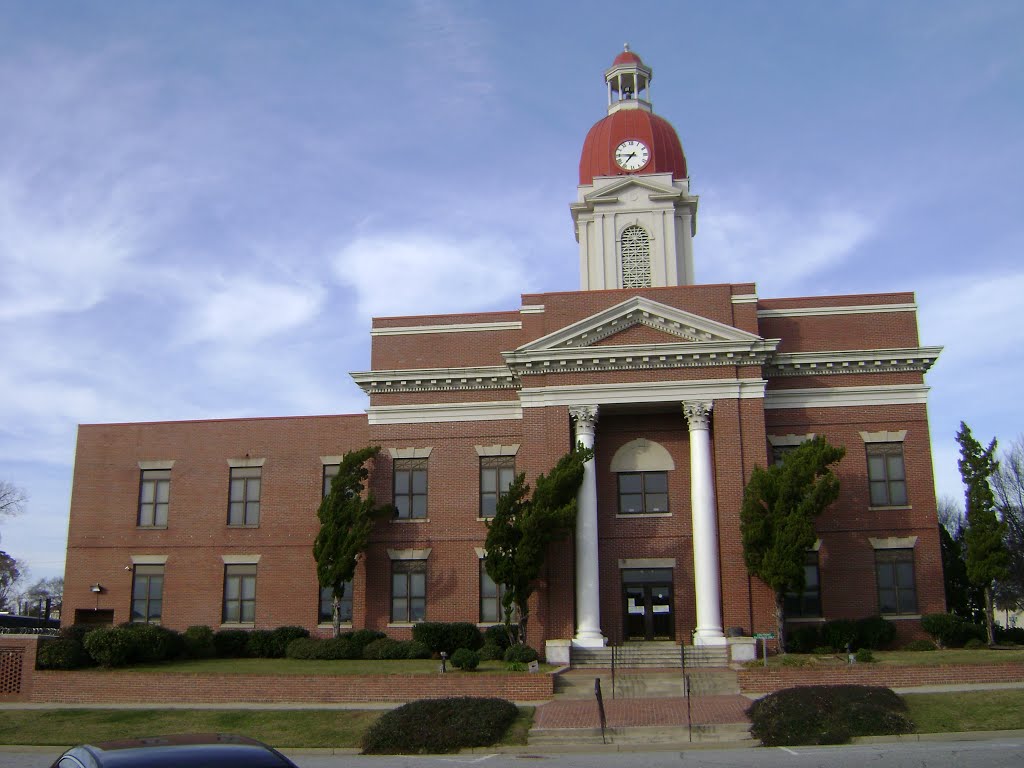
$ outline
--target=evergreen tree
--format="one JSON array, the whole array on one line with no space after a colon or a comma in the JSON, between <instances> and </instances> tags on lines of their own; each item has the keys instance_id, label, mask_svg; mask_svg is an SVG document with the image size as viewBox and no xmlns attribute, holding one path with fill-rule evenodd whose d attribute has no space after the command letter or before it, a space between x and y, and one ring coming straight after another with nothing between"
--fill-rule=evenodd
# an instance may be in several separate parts
<instances>
[{"instance_id":1,"label":"evergreen tree","mask_svg":"<svg viewBox=\"0 0 1024 768\"><path fill-rule=\"evenodd\" d=\"M354 575L359 554L365 550L375 521L394 514L394 508L391 504L377 505L371 493L363 494L369 473L366 463L379 454L379 447L369 447L348 452L343 456L338 473L332 480L330 491L320 504L318 515L321 525L314 543L313 553L317 564L317 576L321 588L331 588L333 600L333 626L334 638L340 635L340 601L344 595L345 583L351 581Z\"/></svg>"},{"instance_id":2,"label":"evergreen tree","mask_svg":"<svg viewBox=\"0 0 1024 768\"><path fill-rule=\"evenodd\" d=\"M498 502L495 514L487 523L485 569L495 583L504 587L502 599L505 627L511 642L526 643L526 629L529 616L529 602L546 559L549 545L568 536L574 528L577 510L576 495L583 478L585 463L593 457L593 450L580 447L563 456L549 474L538 476L532 496L524 474L519 474ZM513 615L517 620L517 628L512 627Z\"/></svg>"},{"instance_id":3,"label":"evergreen tree","mask_svg":"<svg viewBox=\"0 0 1024 768\"><path fill-rule=\"evenodd\" d=\"M982 447L965 423L961 422L956 438L960 448L959 470L965 486L967 528L964 535L967 574L972 584L984 589L986 629L989 644L994 644L994 582L1008 577L1009 555L1006 545L1006 524L997 518L992 478L998 467L995 457L996 441L992 440L986 449Z\"/></svg>"},{"instance_id":4,"label":"evergreen tree","mask_svg":"<svg viewBox=\"0 0 1024 768\"><path fill-rule=\"evenodd\" d=\"M839 481L831 469L845 454L845 448L832 446L820 435L784 455L782 462L765 468L755 467L745 488L741 512L741 530L745 561L750 572L770 587L774 591L779 648L785 649L784 600L786 592L801 592L805 586L804 568L806 553L816 542L814 521L839 495Z\"/></svg>"}]
</instances>

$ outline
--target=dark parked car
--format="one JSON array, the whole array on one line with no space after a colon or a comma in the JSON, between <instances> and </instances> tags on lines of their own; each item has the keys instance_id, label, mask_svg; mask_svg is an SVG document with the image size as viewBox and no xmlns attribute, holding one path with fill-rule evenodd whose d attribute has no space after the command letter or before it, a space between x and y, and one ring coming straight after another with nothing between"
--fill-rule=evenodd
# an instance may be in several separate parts
<instances>
[{"instance_id":1,"label":"dark parked car","mask_svg":"<svg viewBox=\"0 0 1024 768\"><path fill-rule=\"evenodd\" d=\"M74 747L66 751L50 768L297 768L294 763L276 750L256 740L242 736L227 734L187 734L181 735L111 741Z\"/></svg>"}]
</instances>

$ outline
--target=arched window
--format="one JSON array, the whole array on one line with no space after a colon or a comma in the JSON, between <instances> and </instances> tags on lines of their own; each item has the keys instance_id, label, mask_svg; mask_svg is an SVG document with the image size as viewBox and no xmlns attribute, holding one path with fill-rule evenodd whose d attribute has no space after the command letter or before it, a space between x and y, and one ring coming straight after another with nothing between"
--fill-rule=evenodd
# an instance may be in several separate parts
<instances>
[{"instance_id":1,"label":"arched window","mask_svg":"<svg viewBox=\"0 0 1024 768\"><path fill-rule=\"evenodd\" d=\"M627 443L618 449L612 459L610 470L617 475L619 506L619 515L652 514L669 514L668 472L675 469L674 461L668 451L658 443L641 438Z\"/></svg>"},{"instance_id":2,"label":"arched window","mask_svg":"<svg viewBox=\"0 0 1024 768\"><path fill-rule=\"evenodd\" d=\"M646 230L638 225L630 225L624 229L621 236L620 247L622 274L622 285L626 288L651 286L650 238Z\"/></svg>"}]
</instances>

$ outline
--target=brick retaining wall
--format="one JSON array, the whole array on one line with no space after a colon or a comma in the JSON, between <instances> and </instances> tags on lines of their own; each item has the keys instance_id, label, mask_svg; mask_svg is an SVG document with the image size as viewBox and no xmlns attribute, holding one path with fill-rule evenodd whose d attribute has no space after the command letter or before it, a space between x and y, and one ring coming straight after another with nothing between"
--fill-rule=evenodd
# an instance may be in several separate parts
<instances>
[{"instance_id":1,"label":"brick retaining wall","mask_svg":"<svg viewBox=\"0 0 1024 768\"><path fill-rule=\"evenodd\" d=\"M501 675L454 673L440 675L339 676L275 675L258 676L223 674L137 673L127 671L46 671L36 670L31 699L33 703L103 704L118 703L228 703L243 702L316 704L374 702L405 702L419 699L455 696L497 697L515 701L533 701L550 699L553 695L553 675L528 673Z\"/></svg>"},{"instance_id":2,"label":"brick retaining wall","mask_svg":"<svg viewBox=\"0 0 1024 768\"><path fill-rule=\"evenodd\" d=\"M767 693L786 688L798 686L847 684L876 685L894 688L909 688L921 686L1008 682L1024 682L1024 663L1004 663L1000 664L974 665L905 666L901 667L866 664L858 664L819 668L776 667L743 669L738 672L738 680L741 691L745 693Z\"/></svg>"}]
</instances>

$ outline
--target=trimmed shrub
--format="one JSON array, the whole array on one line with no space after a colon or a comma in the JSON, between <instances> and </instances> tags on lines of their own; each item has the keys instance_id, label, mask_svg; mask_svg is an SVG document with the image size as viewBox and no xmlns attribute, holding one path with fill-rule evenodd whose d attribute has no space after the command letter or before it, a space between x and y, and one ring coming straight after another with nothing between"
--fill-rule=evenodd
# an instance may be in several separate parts
<instances>
[{"instance_id":1,"label":"trimmed shrub","mask_svg":"<svg viewBox=\"0 0 1024 768\"><path fill-rule=\"evenodd\" d=\"M404 659L408 658L408 650L405 643L391 638L383 637L374 640L366 645L363 649L363 658L371 660L391 660Z\"/></svg>"},{"instance_id":2,"label":"trimmed shrub","mask_svg":"<svg viewBox=\"0 0 1024 768\"><path fill-rule=\"evenodd\" d=\"M40 642L37 652L36 665L37 669L49 669L70 670L79 668L88 665L91 661L81 641L68 637L58 637Z\"/></svg>"},{"instance_id":3,"label":"trimmed shrub","mask_svg":"<svg viewBox=\"0 0 1024 768\"><path fill-rule=\"evenodd\" d=\"M915 652L924 652L937 650L936 644L929 640L922 639L918 639L907 642L901 650Z\"/></svg>"},{"instance_id":4,"label":"trimmed shrub","mask_svg":"<svg viewBox=\"0 0 1024 768\"><path fill-rule=\"evenodd\" d=\"M308 630L295 626L284 626L271 630L254 630L250 632L247 647L248 655L261 658L281 658L285 656L288 645L292 640L309 636Z\"/></svg>"},{"instance_id":5,"label":"trimmed shrub","mask_svg":"<svg viewBox=\"0 0 1024 768\"><path fill-rule=\"evenodd\" d=\"M499 646L486 641L479 652L482 661L494 661L503 660L504 654L504 650Z\"/></svg>"},{"instance_id":6,"label":"trimmed shrub","mask_svg":"<svg viewBox=\"0 0 1024 768\"><path fill-rule=\"evenodd\" d=\"M821 636L822 644L843 650L849 645L852 651L858 647L858 627L856 621L844 619L838 619L825 622L821 628Z\"/></svg>"},{"instance_id":7,"label":"trimmed shrub","mask_svg":"<svg viewBox=\"0 0 1024 768\"><path fill-rule=\"evenodd\" d=\"M429 648L421 642L415 640L405 641L407 653L407 658L412 659L427 659L431 658L432 654Z\"/></svg>"},{"instance_id":8,"label":"trimmed shrub","mask_svg":"<svg viewBox=\"0 0 1024 768\"><path fill-rule=\"evenodd\" d=\"M519 662L525 664L538 660L539 656L536 650L527 645L514 645L505 650L504 661L509 662Z\"/></svg>"},{"instance_id":9,"label":"trimmed shrub","mask_svg":"<svg viewBox=\"0 0 1024 768\"><path fill-rule=\"evenodd\" d=\"M361 629L350 632L342 633L341 637L346 638L357 650L357 654L356 658L361 658L365 647L375 640L385 638L386 634L379 631L367 629Z\"/></svg>"},{"instance_id":10,"label":"trimmed shrub","mask_svg":"<svg viewBox=\"0 0 1024 768\"><path fill-rule=\"evenodd\" d=\"M118 667L128 665L132 660L136 649L137 639L132 631L122 627L100 627L87 634L83 642L86 650L94 661L98 664L105 667Z\"/></svg>"},{"instance_id":11,"label":"trimmed shrub","mask_svg":"<svg viewBox=\"0 0 1024 768\"><path fill-rule=\"evenodd\" d=\"M902 734L911 732L914 726L907 716L905 702L888 688L869 686L842 685L838 686L811 686L786 689L770 694L753 703L746 712L752 723L751 734L766 746L787 746L846 743L854 736Z\"/></svg>"},{"instance_id":12,"label":"trimmed shrub","mask_svg":"<svg viewBox=\"0 0 1024 768\"><path fill-rule=\"evenodd\" d=\"M831 655L837 653L837 649L831 646L816 646L813 650L813 654L818 655Z\"/></svg>"},{"instance_id":13,"label":"trimmed shrub","mask_svg":"<svg viewBox=\"0 0 1024 768\"><path fill-rule=\"evenodd\" d=\"M128 623L120 626L132 635L133 648L128 663L153 663L177 658L182 655L184 648L184 641L179 633L161 626L147 623Z\"/></svg>"},{"instance_id":14,"label":"trimmed shrub","mask_svg":"<svg viewBox=\"0 0 1024 768\"><path fill-rule=\"evenodd\" d=\"M460 648L479 649L483 644L483 636L479 628L474 624L466 622L421 622L412 628L413 639L424 644L434 653L446 653L450 655Z\"/></svg>"},{"instance_id":15,"label":"trimmed shrub","mask_svg":"<svg viewBox=\"0 0 1024 768\"><path fill-rule=\"evenodd\" d=\"M517 661L509 661L511 662L506 662L505 667L506 671L511 672L525 672L529 669L526 663Z\"/></svg>"},{"instance_id":16,"label":"trimmed shrub","mask_svg":"<svg viewBox=\"0 0 1024 768\"><path fill-rule=\"evenodd\" d=\"M247 639L245 655L249 657L262 658L268 658L272 656L273 647L270 630L260 629L255 629L247 632Z\"/></svg>"},{"instance_id":17,"label":"trimmed shrub","mask_svg":"<svg viewBox=\"0 0 1024 768\"><path fill-rule=\"evenodd\" d=\"M857 662L862 663L872 663L876 661L871 649L867 647L861 647L856 653L854 657Z\"/></svg>"},{"instance_id":18,"label":"trimmed shrub","mask_svg":"<svg viewBox=\"0 0 1024 768\"><path fill-rule=\"evenodd\" d=\"M500 699L488 698L459 697L415 701L385 713L364 733L362 741L363 754L440 754L454 752L464 748L491 746L500 740L519 712L513 703Z\"/></svg>"},{"instance_id":19,"label":"trimmed shrub","mask_svg":"<svg viewBox=\"0 0 1024 768\"><path fill-rule=\"evenodd\" d=\"M972 638L985 639L986 633L983 626L970 623L952 613L928 614L921 619L921 626L941 648L954 648L961 647Z\"/></svg>"},{"instance_id":20,"label":"trimmed shrub","mask_svg":"<svg viewBox=\"0 0 1024 768\"><path fill-rule=\"evenodd\" d=\"M968 639L964 645L964 649L969 650L973 650L984 649L988 647L987 643L985 641L978 638L973 637Z\"/></svg>"},{"instance_id":21,"label":"trimmed shrub","mask_svg":"<svg viewBox=\"0 0 1024 768\"><path fill-rule=\"evenodd\" d=\"M857 620L857 640L860 647L878 650L888 646L896 637L896 624L880 616L871 616Z\"/></svg>"},{"instance_id":22,"label":"trimmed shrub","mask_svg":"<svg viewBox=\"0 0 1024 768\"><path fill-rule=\"evenodd\" d=\"M203 625L189 626L182 635L185 653L189 657L194 659L211 658L217 653L214 644L214 632L210 627Z\"/></svg>"},{"instance_id":23,"label":"trimmed shrub","mask_svg":"<svg viewBox=\"0 0 1024 768\"><path fill-rule=\"evenodd\" d=\"M475 651L464 647L456 650L451 657L452 664L457 668L466 671L473 671L479 666L480 660L480 655Z\"/></svg>"},{"instance_id":24,"label":"trimmed shrub","mask_svg":"<svg viewBox=\"0 0 1024 768\"><path fill-rule=\"evenodd\" d=\"M347 660L361 658L361 654L357 646L348 638L344 637L325 639L318 639L307 637L300 637L291 641L286 648L286 654L287 658L310 660Z\"/></svg>"},{"instance_id":25,"label":"trimmed shrub","mask_svg":"<svg viewBox=\"0 0 1024 768\"><path fill-rule=\"evenodd\" d=\"M1024 645L1024 627L1012 627L1004 628L997 625L995 628L995 637L998 643L1008 643Z\"/></svg>"},{"instance_id":26,"label":"trimmed shrub","mask_svg":"<svg viewBox=\"0 0 1024 768\"><path fill-rule=\"evenodd\" d=\"M492 644L497 646L503 651L513 644L510 640L504 624L500 624L487 627L483 634L484 638L484 644ZM510 626L513 633L518 639L518 625L514 625Z\"/></svg>"},{"instance_id":27,"label":"trimmed shrub","mask_svg":"<svg viewBox=\"0 0 1024 768\"><path fill-rule=\"evenodd\" d=\"M224 658L240 658L248 656L249 631L237 629L216 630L213 639L217 657Z\"/></svg>"},{"instance_id":28,"label":"trimmed shrub","mask_svg":"<svg viewBox=\"0 0 1024 768\"><path fill-rule=\"evenodd\" d=\"M819 627L815 624L797 626L788 631L786 637L786 651L792 653L806 653L810 652L821 645L820 632Z\"/></svg>"}]
</instances>

